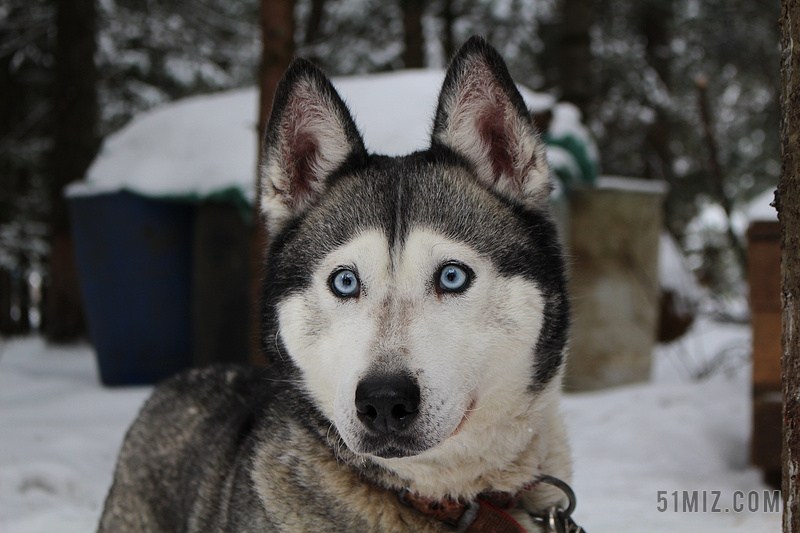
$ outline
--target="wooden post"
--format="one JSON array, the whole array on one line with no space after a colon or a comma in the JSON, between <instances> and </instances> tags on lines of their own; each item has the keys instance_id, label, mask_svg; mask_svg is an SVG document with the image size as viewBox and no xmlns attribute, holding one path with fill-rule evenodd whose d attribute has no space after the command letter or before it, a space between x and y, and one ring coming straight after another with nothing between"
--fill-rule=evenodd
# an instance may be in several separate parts
<instances>
[{"instance_id":1,"label":"wooden post","mask_svg":"<svg viewBox=\"0 0 800 533\"><path fill-rule=\"evenodd\" d=\"M261 5L260 18L262 33L262 60L260 72L260 106L258 126L259 140L263 138L270 114L274 92L283 73L292 61L295 49L294 36L294 0L262 0ZM256 177L256 200L254 208L254 230L250 272L251 278L251 361L255 364L267 364L261 349L261 289L264 263L268 238L263 220L259 211L260 183Z\"/></svg>"},{"instance_id":2,"label":"wooden post","mask_svg":"<svg viewBox=\"0 0 800 533\"><path fill-rule=\"evenodd\" d=\"M751 462L762 469L765 481L771 486L780 488L781 472L782 426L781 366L781 275L780 226L777 221L754 220L747 231L751 321L753 349L752 393L753 401L753 421L751 441Z\"/></svg>"},{"instance_id":3,"label":"wooden post","mask_svg":"<svg viewBox=\"0 0 800 533\"><path fill-rule=\"evenodd\" d=\"M783 435L782 463L783 529L783 533L800 533L800 182L800 0L782 0L781 31L781 98L782 116L781 125L782 171L776 195L776 205L781 225L783 333L782 338Z\"/></svg>"}]
</instances>

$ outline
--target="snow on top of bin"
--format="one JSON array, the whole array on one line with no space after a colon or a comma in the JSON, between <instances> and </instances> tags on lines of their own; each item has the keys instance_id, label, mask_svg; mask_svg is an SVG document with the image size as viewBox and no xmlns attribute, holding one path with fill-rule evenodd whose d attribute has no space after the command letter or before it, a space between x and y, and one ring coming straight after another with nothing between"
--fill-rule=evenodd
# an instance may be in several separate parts
<instances>
[{"instance_id":1,"label":"snow on top of bin","mask_svg":"<svg viewBox=\"0 0 800 533\"><path fill-rule=\"evenodd\" d=\"M257 152L257 133L256 128L258 95L254 89L248 88L211 95L205 95L183 99L138 115L123 129L107 138L97 158L88 171L86 180L70 185L65 193L70 196L108 193L125 190L150 197L204 198L227 189L236 189L251 203L253 199Z\"/></svg>"},{"instance_id":2,"label":"snow on top of bin","mask_svg":"<svg viewBox=\"0 0 800 533\"><path fill-rule=\"evenodd\" d=\"M191 97L168 104L141 114L123 129L107 138L99 155L87 173L86 180L71 184L65 193L69 196L101 194L124 190L148 197L199 200L220 195L237 194L249 204L253 204L258 143L256 128L258 93L254 87L215 94ZM349 106L369 150L389 155L402 155L428 146L432 121L444 73L440 70L407 70L390 73L334 78L333 82ZM572 135L586 145L589 151L597 151L587 129L580 122L580 116L548 95L535 93L524 87L519 88L527 104L535 113L551 109L559 135ZM575 172L576 163L560 152L550 161L555 171Z\"/></svg>"},{"instance_id":3,"label":"snow on top of bin","mask_svg":"<svg viewBox=\"0 0 800 533\"><path fill-rule=\"evenodd\" d=\"M751 201L747 210L747 218L750 222L759 221L776 221L778 220L776 208L771 205L774 199L775 189L771 188L759 195Z\"/></svg>"},{"instance_id":4,"label":"snow on top of bin","mask_svg":"<svg viewBox=\"0 0 800 533\"><path fill-rule=\"evenodd\" d=\"M597 182L597 189L608 189L651 194L663 195L668 192L668 184L662 180L656 180L615 176L601 176Z\"/></svg>"},{"instance_id":5,"label":"snow on top of bin","mask_svg":"<svg viewBox=\"0 0 800 533\"><path fill-rule=\"evenodd\" d=\"M546 142L551 143L548 147L548 161L558 176L567 183L573 185L585 185L594 184L596 179L600 161L599 150L589 129L583 124L581 112L576 105L566 102L560 102L551 107L553 116L545 136ZM562 162L561 158L550 153L557 145L567 148L567 154L571 160Z\"/></svg>"}]
</instances>

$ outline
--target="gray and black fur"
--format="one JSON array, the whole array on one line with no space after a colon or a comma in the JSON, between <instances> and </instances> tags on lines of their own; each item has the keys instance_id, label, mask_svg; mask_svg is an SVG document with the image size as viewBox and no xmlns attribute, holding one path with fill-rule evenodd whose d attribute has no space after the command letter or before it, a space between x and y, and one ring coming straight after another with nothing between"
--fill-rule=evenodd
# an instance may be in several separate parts
<instances>
[{"instance_id":1,"label":"gray and black fur","mask_svg":"<svg viewBox=\"0 0 800 533\"><path fill-rule=\"evenodd\" d=\"M179 375L158 386L126 436L98 533L169 532L364 532L451 531L449 527L400 504L395 493L409 482L370 456L352 452L304 382L304 375L282 339L278 306L288 298L309 289L316 264L353 237L354 228L376 228L385 233L391 249L402 248L412 228L425 227L470 247L493 262L502 277L521 277L537 287L544 301L542 326L530 360L528 393L533 399L561 374L569 320L564 263L556 229L547 209L549 186L528 195L513 192L523 184L495 185L512 165L503 126L487 116L479 138L487 139L495 177L480 177L472 158L442 139L450 119L446 103L475 60L488 67L492 86L508 99L521 127L532 129L531 118L499 54L482 39L471 38L456 55L444 81L429 148L401 158L369 154L348 110L325 75L308 61L297 59L286 72L277 90L265 141L266 159L284 139L286 113L298 113L296 87L316 94L342 127L346 155L320 181L316 159L320 141L304 133L296 138L289 167L291 186L275 192L286 212L274 223L266 212L270 238L263 297L263 349L270 364L269 369L214 367ZM309 318L305 326L310 337L325 329L324 319ZM399 457L421 452L414 443L397 452L386 452L384 457ZM460 497L459 488L454 487L452 497ZM534 159L531 165L547 165Z\"/></svg>"}]
</instances>

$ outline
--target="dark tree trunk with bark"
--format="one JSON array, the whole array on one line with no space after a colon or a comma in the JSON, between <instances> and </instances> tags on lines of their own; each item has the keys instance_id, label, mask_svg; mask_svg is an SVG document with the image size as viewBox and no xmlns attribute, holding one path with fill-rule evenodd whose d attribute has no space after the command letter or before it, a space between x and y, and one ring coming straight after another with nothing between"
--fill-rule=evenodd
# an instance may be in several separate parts
<instances>
[{"instance_id":1,"label":"dark tree trunk with bark","mask_svg":"<svg viewBox=\"0 0 800 533\"><path fill-rule=\"evenodd\" d=\"M260 95L259 134L263 136L270 114L274 92L282 75L293 59L295 51L294 34L294 0L262 0L260 16L262 32L262 58L260 70Z\"/></svg>"},{"instance_id":2,"label":"dark tree trunk with bark","mask_svg":"<svg viewBox=\"0 0 800 533\"><path fill-rule=\"evenodd\" d=\"M781 225L783 330L782 339L783 421L782 485L783 506L783 533L800 533L800 259L800 168L800 58L800 0L783 0L781 23L781 95L782 117L781 128L782 150L782 170L776 200Z\"/></svg>"},{"instance_id":3,"label":"dark tree trunk with bark","mask_svg":"<svg viewBox=\"0 0 800 533\"><path fill-rule=\"evenodd\" d=\"M423 68L425 65L425 43L422 23L422 19L426 3L425 0L401 0L401 7L403 16L404 38L404 50L402 56L403 63L405 68Z\"/></svg>"},{"instance_id":4,"label":"dark tree trunk with bark","mask_svg":"<svg viewBox=\"0 0 800 533\"><path fill-rule=\"evenodd\" d=\"M454 29L455 23L457 16L454 11L453 0L444 0L440 14L443 24L442 46L446 61L449 62L453 57L456 51L456 46L455 42Z\"/></svg>"},{"instance_id":5,"label":"dark tree trunk with bark","mask_svg":"<svg viewBox=\"0 0 800 533\"><path fill-rule=\"evenodd\" d=\"M639 14L640 34L646 38L646 46L645 50L648 63L656 72L667 87L671 86L671 38L670 25L672 24L673 12L672 0L647 0L641 2Z\"/></svg>"},{"instance_id":6,"label":"dark tree trunk with bark","mask_svg":"<svg viewBox=\"0 0 800 533\"><path fill-rule=\"evenodd\" d=\"M593 95L593 87L591 67L592 60L590 31L594 23L595 15L595 0L563 0L562 9L562 21L561 58L559 65L560 75L560 83L563 99L574 104L579 107L586 118Z\"/></svg>"},{"instance_id":7,"label":"dark tree trunk with bark","mask_svg":"<svg viewBox=\"0 0 800 533\"><path fill-rule=\"evenodd\" d=\"M669 109L659 104L655 110L655 120L647 127L643 149L645 178L663 180L671 184L665 203L665 220L669 230L678 240L683 237L681 230L674 223L674 213L679 207L678 189L680 185L675 183L673 170L674 156L670 144L673 134L672 118ZM671 63L673 56L671 48L672 35L670 29L673 23L674 9L672 0L646 0L640 4L638 14L640 34L646 39L645 51L648 65L656 72L668 97L672 87Z\"/></svg>"},{"instance_id":8,"label":"dark tree trunk with bark","mask_svg":"<svg viewBox=\"0 0 800 533\"><path fill-rule=\"evenodd\" d=\"M262 33L262 58L259 81L260 85L260 106L258 126L259 138L263 139L264 134L270 115L274 93L282 75L291 62L295 53L294 32L294 0L262 0L261 5L260 18ZM256 177L256 202L254 208L254 230L250 272L251 278L251 361L256 364L267 364L261 349L261 292L264 263L268 236L259 210L260 182Z\"/></svg>"},{"instance_id":9,"label":"dark tree trunk with bark","mask_svg":"<svg viewBox=\"0 0 800 533\"><path fill-rule=\"evenodd\" d=\"M324 41L326 37L323 32L323 24L325 17L325 8L328 3L327 0L311 0L310 10L305 22L305 32L302 44L303 49L302 54L305 58L324 68L326 67L326 58L317 55L314 45Z\"/></svg>"},{"instance_id":10,"label":"dark tree trunk with bark","mask_svg":"<svg viewBox=\"0 0 800 533\"><path fill-rule=\"evenodd\" d=\"M306 30L304 40L304 45L308 46L313 44L321 38L321 30L326 0L312 0L309 14L306 25Z\"/></svg>"},{"instance_id":11,"label":"dark tree trunk with bark","mask_svg":"<svg viewBox=\"0 0 800 533\"><path fill-rule=\"evenodd\" d=\"M85 323L73 250L67 206L63 196L63 188L68 183L83 178L99 148L97 90L97 69L94 61L95 45L96 9L94 0L57 0L57 44L55 66L56 73L53 111L54 133L53 137L50 234L51 250L49 273L48 299L45 303L47 338L52 341L70 341L85 333Z\"/></svg>"},{"instance_id":12,"label":"dark tree trunk with bark","mask_svg":"<svg viewBox=\"0 0 800 533\"><path fill-rule=\"evenodd\" d=\"M671 88L671 36L669 28L672 22L673 12L671 0L648 0L641 3L639 14L640 33L646 40L645 51L648 63L658 75L664 90L669 92ZM656 110L656 120L648 127L645 142L645 150L646 178L671 181L673 157L669 144L671 137L671 126L668 110L660 106Z\"/></svg>"}]
</instances>

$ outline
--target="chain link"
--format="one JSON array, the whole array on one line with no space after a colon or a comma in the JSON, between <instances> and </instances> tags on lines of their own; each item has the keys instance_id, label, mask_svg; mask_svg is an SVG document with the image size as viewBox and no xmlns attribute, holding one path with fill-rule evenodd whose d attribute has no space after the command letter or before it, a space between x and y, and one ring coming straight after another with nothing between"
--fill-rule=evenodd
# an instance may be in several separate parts
<instances>
[{"instance_id":1,"label":"chain link","mask_svg":"<svg viewBox=\"0 0 800 533\"><path fill-rule=\"evenodd\" d=\"M571 516L576 506L576 498L574 492L568 484L561 480L552 476L546 475L542 475L537 478L539 482L550 484L560 489L567 497L569 506L565 509L555 505L549 508L545 516L541 516L531 513L534 522L543 527L546 533L586 533L586 531L575 523Z\"/></svg>"}]
</instances>

